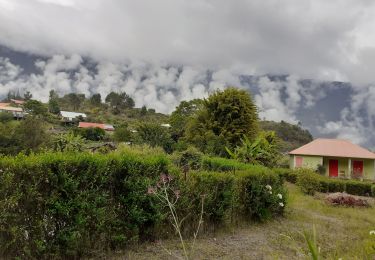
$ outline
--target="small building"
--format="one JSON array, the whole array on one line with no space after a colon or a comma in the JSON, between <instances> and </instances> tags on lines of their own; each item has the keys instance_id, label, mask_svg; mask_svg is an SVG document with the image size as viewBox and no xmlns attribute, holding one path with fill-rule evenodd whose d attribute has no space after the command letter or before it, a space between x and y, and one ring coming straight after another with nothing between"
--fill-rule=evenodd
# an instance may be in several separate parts
<instances>
[{"instance_id":1,"label":"small building","mask_svg":"<svg viewBox=\"0 0 375 260\"><path fill-rule=\"evenodd\" d=\"M12 107L8 105L4 105L6 106L0 106L0 112L12 113L14 118L20 119L18 118L23 118L27 113L24 112L22 108L18 107ZM0 104L4 104L5 103L0 103Z\"/></svg>"},{"instance_id":2,"label":"small building","mask_svg":"<svg viewBox=\"0 0 375 260\"><path fill-rule=\"evenodd\" d=\"M107 124L98 123L84 122L79 122L78 128L100 128L107 131L113 131L115 130L113 125Z\"/></svg>"},{"instance_id":3,"label":"small building","mask_svg":"<svg viewBox=\"0 0 375 260\"><path fill-rule=\"evenodd\" d=\"M85 118L87 117L85 113L81 113L65 111L60 111L60 115L61 115L63 121L66 122L73 122L74 120L79 118L80 117Z\"/></svg>"},{"instance_id":4,"label":"small building","mask_svg":"<svg viewBox=\"0 0 375 260\"><path fill-rule=\"evenodd\" d=\"M11 102L17 105L22 105L26 102L24 100L10 99Z\"/></svg>"},{"instance_id":5,"label":"small building","mask_svg":"<svg viewBox=\"0 0 375 260\"><path fill-rule=\"evenodd\" d=\"M346 140L334 139L325 139L319 138L301 147L289 152L290 158L290 168L299 168L297 167L316 169L320 166L324 169L325 175L331 177L350 178L375 179L375 153L373 153L364 148L354 144Z\"/></svg>"}]
</instances>

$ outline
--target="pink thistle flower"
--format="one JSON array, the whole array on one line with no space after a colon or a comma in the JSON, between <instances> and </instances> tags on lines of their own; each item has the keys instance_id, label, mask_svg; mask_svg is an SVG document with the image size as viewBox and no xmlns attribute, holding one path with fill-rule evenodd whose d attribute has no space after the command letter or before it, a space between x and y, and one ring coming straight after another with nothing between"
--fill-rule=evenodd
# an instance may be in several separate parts
<instances>
[{"instance_id":1,"label":"pink thistle flower","mask_svg":"<svg viewBox=\"0 0 375 260\"><path fill-rule=\"evenodd\" d=\"M148 187L147 194L155 194L156 193L156 189L153 187Z\"/></svg>"}]
</instances>

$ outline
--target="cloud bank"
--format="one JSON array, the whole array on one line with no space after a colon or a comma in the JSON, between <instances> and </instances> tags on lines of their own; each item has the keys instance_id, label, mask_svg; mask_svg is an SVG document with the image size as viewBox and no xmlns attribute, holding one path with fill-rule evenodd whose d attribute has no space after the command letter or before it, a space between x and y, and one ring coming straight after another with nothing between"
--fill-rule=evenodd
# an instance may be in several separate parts
<instances>
[{"instance_id":1,"label":"cloud bank","mask_svg":"<svg viewBox=\"0 0 375 260\"><path fill-rule=\"evenodd\" d=\"M161 112L169 112L182 100L205 97L212 91L231 85L253 90L255 100L260 109L260 117L272 120L303 121L317 124L315 135L328 135L351 139L358 143L375 143L371 135L374 130L374 103L375 34L375 2L370 0L269 0L240 0L236 1L214 0L162 0L158 1L130 0L0 0L0 44L14 50L41 56L35 63L36 72L26 74L21 64L16 64L6 58L0 58L0 96L14 89L31 90L36 98L46 101L49 89L55 89L61 94L76 91L89 95L97 91L104 96L112 90L125 91L133 96L138 106L145 105ZM335 89L334 84L321 84L326 81L342 81L351 82L351 95L348 103L333 102L335 106L343 106L335 119L324 120L324 112L319 114L322 120L301 118L301 111L315 110L318 103L330 97L330 89ZM241 80L241 75L256 75L251 86ZM289 75L282 81L274 80L267 75L281 75ZM311 84L304 84L301 79L315 79Z\"/></svg>"}]
</instances>

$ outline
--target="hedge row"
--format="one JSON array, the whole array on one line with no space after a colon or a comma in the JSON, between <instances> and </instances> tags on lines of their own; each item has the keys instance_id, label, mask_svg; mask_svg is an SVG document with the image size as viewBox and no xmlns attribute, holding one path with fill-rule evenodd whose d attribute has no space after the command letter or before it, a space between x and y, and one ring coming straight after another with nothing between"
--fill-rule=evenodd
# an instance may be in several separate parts
<instances>
[{"instance_id":1,"label":"hedge row","mask_svg":"<svg viewBox=\"0 0 375 260\"><path fill-rule=\"evenodd\" d=\"M105 155L82 153L71 154L61 153L48 153L37 155L9 157L0 157L0 255L5 257L38 258L67 258L78 257L92 253L122 248L132 242L146 240L160 235L167 222L167 208L153 196L147 193L148 188L156 184L163 173L173 175L175 188L181 191L181 196L176 206L181 214L188 217L185 223L186 229L195 221L200 211L201 196L204 196L205 213L204 217L206 225L240 219L259 220L283 213L283 208L279 203L285 204L285 192L279 177L271 172L239 171L235 173L190 172L186 181L170 164L168 159L162 154L143 153L127 151ZM278 198L277 193L282 194L282 199ZM266 185L272 186L272 193Z\"/></svg>"},{"instance_id":2,"label":"hedge row","mask_svg":"<svg viewBox=\"0 0 375 260\"><path fill-rule=\"evenodd\" d=\"M351 180L337 179L329 178L318 174L311 170L307 169L299 169L295 170L283 169L275 169L274 171L283 179L290 182L295 183L301 187L302 191L308 194L313 194L316 192L321 192L325 193L332 192L345 192L349 194L363 196L375 196L375 186L372 182L364 181Z\"/></svg>"}]
</instances>

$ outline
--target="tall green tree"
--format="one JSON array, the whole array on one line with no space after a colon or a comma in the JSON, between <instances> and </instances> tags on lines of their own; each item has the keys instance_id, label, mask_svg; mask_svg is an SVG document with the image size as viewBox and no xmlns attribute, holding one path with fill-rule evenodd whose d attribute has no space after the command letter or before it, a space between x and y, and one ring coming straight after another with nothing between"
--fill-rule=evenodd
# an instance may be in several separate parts
<instances>
[{"instance_id":1,"label":"tall green tree","mask_svg":"<svg viewBox=\"0 0 375 260\"><path fill-rule=\"evenodd\" d=\"M97 93L95 94L93 94L90 98L90 104L94 106L100 106L101 104L101 94Z\"/></svg>"},{"instance_id":2,"label":"tall green tree","mask_svg":"<svg viewBox=\"0 0 375 260\"><path fill-rule=\"evenodd\" d=\"M215 143L221 143L224 145L220 149L220 154L225 154L225 146L232 148L241 143L241 139L244 135L251 140L256 138L258 131L258 115L257 108L253 101L249 92L232 87L222 91L217 91L203 101L203 108L197 112L187 124L186 136L187 140L200 147L201 150L205 150L210 142Z\"/></svg>"},{"instance_id":3,"label":"tall green tree","mask_svg":"<svg viewBox=\"0 0 375 260\"><path fill-rule=\"evenodd\" d=\"M201 99L193 99L195 100L187 101L182 101L176 108L172 113L169 120L171 127L172 135L176 142L179 138L184 137L187 124L190 119L198 110L202 109L203 105L203 100Z\"/></svg>"},{"instance_id":4,"label":"tall green tree","mask_svg":"<svg viewBox=\"0 0 375 260\"><path fill-rule=\"evenodd\" d=\"M27 90L24 94L24 100L26 101L31 100L32 96L32 94L28 91Z\"/></svg>"},{"instance_id":5,"label":"tall green tree","mask_svg":"<svg viewBox=\"0 0 375 260\"><path fill-rule=\"evenodd\" d=\"M50 90L49 95L48 109L50 113L54 114L58 114L60 113L60 109L59 102L58 103L59 97L58 95L54 90Z\"/></svg>"},{"instance_id":6,"label":"tall green tree","mask_svg":"<svg viewBox=\"0 0 375 260\"><path fill-rule=\"evenodd\" d=\"M24 103L24 109L34 116L44 116L46 115L48 111L46 105L39 101L35 100L29 100Z\"/></svg>"},{"instance_id":7,"label":"tall green tree","mask_svg":"<svg viewBox=\"0 0 375 260\"><path fill-rule=\"evenodd\" d=\"M119 93L113 92L111 92L106 96L105 101L107 103L114 109L133 108L135 104L134 100L126 93L125 92Z\"/></svg>"}]
</instances>

